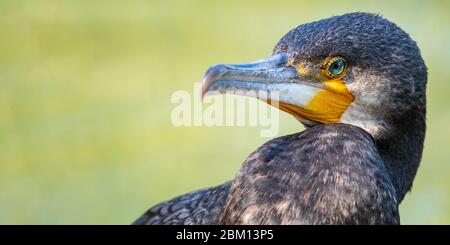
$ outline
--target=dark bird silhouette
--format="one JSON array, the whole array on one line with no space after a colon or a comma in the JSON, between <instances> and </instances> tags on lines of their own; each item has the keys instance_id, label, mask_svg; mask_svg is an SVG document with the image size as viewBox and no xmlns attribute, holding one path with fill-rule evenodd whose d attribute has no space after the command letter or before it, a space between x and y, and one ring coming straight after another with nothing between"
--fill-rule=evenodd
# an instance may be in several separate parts
<instances>
[{"instance_id":1,"label":"dark bird silhouette","mask_svg":"<svg viewBox=\"0 0 450 245\"><path fill-rule=\"evenodd\" d=\"M298 26L289 32L278 42L269 58L255 62L237 65L215 65L208 69L203 80L203 94L213 91L224 93L232 91L278 92L277 97L268 97L256 92L251 95L289 112L307 127L303 132L274 139L261 146L246 159L234 180L221 185L192 192L154 206L133 224L400 224L398 206L411 187L422 155L425 127L427 70L416 43L395 24L377 15L366 13L349 13Z\"/></svg>"}]
</instances>

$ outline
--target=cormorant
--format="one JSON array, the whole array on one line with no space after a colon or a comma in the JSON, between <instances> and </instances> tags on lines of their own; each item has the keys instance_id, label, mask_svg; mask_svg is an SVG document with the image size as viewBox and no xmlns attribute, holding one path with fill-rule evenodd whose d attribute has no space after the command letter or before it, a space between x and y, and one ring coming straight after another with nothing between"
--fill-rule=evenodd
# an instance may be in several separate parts
<instances>
[{"instance_id":1,"label":"cormorant","mask_svg":"<svg viewBox=\"0 0 450 245\"><path fill-rule=\"evenodd\" d=\"M208 69L203 79L203 94L213 90L222 93L229 91L279 91L279 108L293 115L307 127L305 131L274 139L262 145L246 159L234 180L221 185L192 192L154 206L133 224L400 224L398 207L405 195L411 188L422 154L425 131L427 69L416 44L409 35L393 23L378 15L358 12L337 16L298 26L289 32L278 42L269 58L255 62L237 65L215 65ZM254 92L256 98L267 100Z\"/></svg>"}]
</instances>

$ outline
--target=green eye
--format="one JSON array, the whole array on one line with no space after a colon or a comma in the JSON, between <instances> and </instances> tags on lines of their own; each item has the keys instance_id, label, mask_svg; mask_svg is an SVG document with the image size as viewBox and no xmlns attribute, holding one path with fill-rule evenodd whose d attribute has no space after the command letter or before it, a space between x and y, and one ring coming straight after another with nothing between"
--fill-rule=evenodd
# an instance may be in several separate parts
<instances>
[{"instance_id":1,"label":"green eye","mask_svg":"<svg viewBox=\"0 0 450 245\"><path fill-rule=\"evenodd\" d=\"M336 58L332 58L327 64L327 70L326 68L327 73L329 76L334 78L339 76L342 75L345 70L346 66L346 60L341 57L334 57Z\"/></svg>"}]
</instances>

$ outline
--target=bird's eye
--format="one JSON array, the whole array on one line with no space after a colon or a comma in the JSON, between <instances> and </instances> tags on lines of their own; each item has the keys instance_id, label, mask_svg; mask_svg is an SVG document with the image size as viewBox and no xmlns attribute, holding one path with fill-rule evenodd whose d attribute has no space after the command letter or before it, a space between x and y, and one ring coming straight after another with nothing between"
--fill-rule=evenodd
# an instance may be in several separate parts
<instances>
[{"instance_id":1,"label":"bird's eye","mask_svg":"<svg viewBox=\"0 0 450 245\"><path fill-rule=\"evenodd\" d=\"M341 57L334 57L327 62L325 71L327 75L331 78L335 78L341 76L344 72L346 68L347 65L345 59Z\"/></svg>"}]
</instances>

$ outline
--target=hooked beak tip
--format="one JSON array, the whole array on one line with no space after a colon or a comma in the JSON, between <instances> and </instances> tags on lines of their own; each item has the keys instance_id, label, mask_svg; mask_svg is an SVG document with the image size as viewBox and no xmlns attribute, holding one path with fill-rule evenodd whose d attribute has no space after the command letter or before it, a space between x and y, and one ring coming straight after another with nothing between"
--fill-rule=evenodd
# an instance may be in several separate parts
<instances>
[{"instance_id":1,"label":"hooked beak tip","mask_svg":"<svg viewBox=\"0 0 450 245\"><path fill-rule=\"evenodd\" d=\"M209 91L222 90L217 92L223 92L227 86L232 86L231 90L242 87L244 89L252 89L245 87L247 82L260 83L270 83L290 80L297 75L297 72L287 68L286 65L288 58L286 53L280 53L270 56L269 58L252 62L239 64L217 64L208 68L203 77L200 90L200 97L203 102L203 99ZM223 82L221 87L214 84L218 81ZM235 84L240 83L240 86Z\"/></svg>"},{"instance_id":2,"label":"hooked beak tip","mask_svg":"<svg viewBox=\"0 0 450 245\"><path fill-rule=\"evenodd\" d=\"M224 74L226 70L226 66L222 64L218 64L212 66L206 71L204 76L203 76L200 88L200 96L202 102L210 86L213 82L219 78Z\"/></svg>"}]
</instances>

